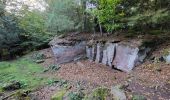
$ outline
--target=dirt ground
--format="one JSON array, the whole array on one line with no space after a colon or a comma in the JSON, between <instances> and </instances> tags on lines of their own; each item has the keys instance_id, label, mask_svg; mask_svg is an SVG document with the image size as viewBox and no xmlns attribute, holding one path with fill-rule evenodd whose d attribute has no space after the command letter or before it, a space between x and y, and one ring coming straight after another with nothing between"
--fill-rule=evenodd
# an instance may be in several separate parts
<instances>
[{"instance_id":1,"label":"dirt ground","mask_svg":"<svg viewBox=\"0 0 170 100\"><path fill-rule=\"evenodd\" d=\"M138 66L130 73L126 73L109 67L101 64L97 64L94 62L87 60L83 60L76 62L60 65L60 70L55 72L47 72L46 74L50 75L53 77L61 78L62 79L67 80L71 83L70 85L73 89L78 81L84 89L86 93L90 93L94 88L103 86L106 87L111 88L111 86L116 86L118 85L125 86L124 89L127 95L128 99L130 99L131 98L133 94L146 96L145 97L149 100L170 100L170 65L165 64L165 62L155 62L148 59L146 60L144 64ZM57 90L58 92L58 86L52 85L54 86L47 86L42 88L35 93L39 96L37 100L49 100L52 95L56 93ZM55 64L55 59L53 56L51 49L49 48L50 49L41 50L40 52L44 53L47 57L47 58L44 63L41 64L45 67L47 67L52 64ZM156 56L156 57L160 55L160 49L159 49L152 53L154 54L151 55Z\"/></svg>"},{"instance_id":2,"label":"dirt ground","mask_svg":"<svg viewBox=\"0 0 170 100\"><path fill-rule=\"evenodd\" d=\"M168 38L162 37L165 35L161 35L164 42L163 44L159 44L154 50L149 58L148 57L144 63L140 65L135 67L132 72L128 73L123 72L119 70L111 68L110 67L87 60L83 60L76 62L69 63L60 65L61 68L58 71L54 72L46 72L45 74L49 76L63 79L69 81L70 85L70 91L72 91L76 90L76 84L80 82L80 85L84 90L85 93L88 94L94 89L98 87L105 87L110 88L113 86L118 86L118 85L122 86L127 96L128 100L132 99L132 95L141 95L145 96L148 100L170 100L170 65L166 64L165 63L165 62L156 61L150 58L160 58L162 55L162 50L168 48L170 48L170 43ZM51 86L46 86L36 91L36 100L48 100L61 88L57 85L53 85ZM106 36L91 36L91 34L84 34L78 35L72 34L67 36L69 37L67 38L76 39L81 39L89 40L93 39L98 40L108 40L112 41L115 36L109 36L109 38ZM50 65L55 65L55 59L52 52L50 48L39 51L41 52L47 56L47 58L44 63L41 64L46 68ZM131 37L129 38L139 39L154 40L161 37L157 36L145 36L141 35L136 37ZM113 41L121 41L126 39L130 39L124 37L129 35L121 34L118 39ZM55 42L55 40L51 42Z\"/></svg>"}]
</instances>

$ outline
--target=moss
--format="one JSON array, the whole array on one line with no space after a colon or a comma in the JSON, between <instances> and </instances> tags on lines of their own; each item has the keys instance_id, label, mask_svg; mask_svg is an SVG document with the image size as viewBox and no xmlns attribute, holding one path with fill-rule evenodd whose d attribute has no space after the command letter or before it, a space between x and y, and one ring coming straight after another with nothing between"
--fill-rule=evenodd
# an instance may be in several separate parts
<instances>
[{"instance_id":1,"label":"moss","mask_svg":"<svg viewBox=\"0 0 170 100\"><path fill-rule=\"evenodd\" d=\"M31 59L25 58L21 58L21 59L13 61L7 62L0 62L0 76L1 78L0 87L2 87L6 84L11 82L12 81L18 81L22 84L22 88L25 89L34 88L38 86L43 85L47 82L48 79L44 77L40 77L40 75L43 71L43 67L42 67L39 65L30 60Z\"/></svg>"},{"instance_id":2,"label":"moss","mask_svg":"<svg viewBox=\"0 0 170 100\"><path fill-rule=\"evenodd\" d=\"M66 94L66 90L62 90L56 93L56 94L52 96L51 100L63 100L64 95Z\"/></svg>"},{"instance_id":3,"label":"moss","mask_svg":"<svg viewBox=\"0 0 170 100\"><path fill-rule=\"evenodd\" d=\"M106 100L107 96L108 97L110 93L109 91L111 91L107 88L105 88L101 87L96 89L88 96L86 96L84 100Z\"/></svg>"},{"instance_id":4,"label":"moss","mask_svg":"<svg viewBox=\"0 0 170 100\"><path fill-rule=\"evenodd\" d=\"M165 56L166 56L170 54L170 49L164 49L162 52L164 57Z\"/></svg>"}]
</instances>

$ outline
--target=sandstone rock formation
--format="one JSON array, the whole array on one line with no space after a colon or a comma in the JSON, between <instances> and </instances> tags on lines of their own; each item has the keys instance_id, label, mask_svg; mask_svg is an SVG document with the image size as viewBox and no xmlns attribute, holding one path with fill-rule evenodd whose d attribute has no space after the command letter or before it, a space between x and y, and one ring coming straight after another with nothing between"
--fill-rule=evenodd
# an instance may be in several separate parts
<instances>
[{"instance_id":1,"label":"sandstone rock formation","mask_svg":"<svg viewBox=\"0 0 170 100\"><path fill-rule=\"evenodd\" d=\"M59 39L56 41L55 42L55 43L50 44L51 46L51 48L53 52L56 59L56 63L59 64L67 63L69 62L76 61L85 57L86 55L86 43L84 42L75 41L71 40Z\"/></svg>"},{"instance_id":2,"label":"sandstone rock formation","mask_svg":"<svg viewBox=\"0 0 170 100\"><path fill-rule=\"evenodd\" d=\"M96 54L96 59L93 59L93 61L98 62L96 63L101 63L105 65L107 65L111 67L114 67L121 70L126 72L130 72L135 66L143 62L147 54L150 50L150 48L142 47L141 48L142 43L140 41L139 44L134 43L130 41L131 42L127 41L129 42L118 42L120 43L114 42L108 42L103 44L99 42L100 43L94 44L93 45L93 46L88 46L85 50L89 52L86 52L87 56L91 61L92 59L93 54ZM94 50L92 55L92 48L94 47L95 44L97 48L95 51ZM95 52L97 53L94 53Z\"/></svg>"},{"instance_id":3,"label":"sandstone rock formation","mask_svg":"<svg viewBox=\"0 0 170 100\"><path fill-rule=\"evenodd\" d=\"M151 49L147 47L143 46L143 42L142 42L138 40L122 41L114 41L112 40L111 42L107 41L87 41L89 40L84 41L73 39L59 38L57 39L56 39L52 42L56 42L50 44L55 57L58 64L61 64L69 62L76 61L83 58L87 57L90 61L94 61L97 63L101 63L108 66L116 68L125 72L129 72L137 65L142 63L146 57L148 53Z\"/></svg>"}]
</instances>

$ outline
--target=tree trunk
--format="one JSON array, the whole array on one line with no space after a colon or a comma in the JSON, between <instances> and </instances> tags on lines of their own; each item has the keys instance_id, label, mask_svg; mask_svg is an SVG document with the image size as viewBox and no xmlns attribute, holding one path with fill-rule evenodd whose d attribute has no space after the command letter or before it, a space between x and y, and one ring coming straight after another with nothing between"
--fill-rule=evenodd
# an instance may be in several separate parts
<instances>
[{"instance_id":1,"label":"tree trunk","mask_svg":"<svg viewBox=\"0 0 170 100\"><path fill-rule=\"evenodd\" d=\"M102 27L100 23L99 22L100 32L102 36L103 34Z\"/></svg>"}]
</instances>

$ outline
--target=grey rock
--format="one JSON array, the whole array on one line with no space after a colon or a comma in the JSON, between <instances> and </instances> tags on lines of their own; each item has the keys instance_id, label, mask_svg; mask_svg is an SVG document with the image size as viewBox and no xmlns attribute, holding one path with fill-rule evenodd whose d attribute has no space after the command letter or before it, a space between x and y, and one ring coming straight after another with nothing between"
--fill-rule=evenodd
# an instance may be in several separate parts
<instances>
[{"instance_id":1,"label":"grey rock","mask_svg":"<svg viewBox=\"0 0 170 100\"><path fill-rule=\"evenodd\" d=\"M127 45L121 44L119 44L116 48L116 53L115 58L112 64L118 69L123 70L121 71L129 72L135 67L135 63L138 56L139 49L136 47L132 47Z\"/></svg>"},{"instance_id":2,"label":"grey rock","mask_svg":"<svg viewBox=\"0 0 170 100\"><path fill-rule=\"evenodd\" d=\"M56 59L57 64L61 64L71 62L77 60L78 60L85 57L86 55L86 49L85 42L81 42L83 43L76 44L73 46L65 46L59 45L51 46L53 52Z\"/></svg>"},{"instance_id":3,"label":"grey rock","mask_svg":"<svg viewBox=\"0 0 170 100\"><path fill-rule=\"evenodd\" d=\"M96 57L97 49L97 45L93 45L92 48L92 60L95 61Z\"/></svg>"},{"instance_id":4,"label":"grey rock","mask_svg":"<svg viewBox=\"0 0 170 100\"><path fill-rule=\"evenodd\" d=\"M100 63L102 62L103 54L103 45L100 43L97 44L97 49L96 58L95 62Z\"/></svg>"},{"instance_id":5,"label":"grey rock","mask_svg":"<svg viewBox=\"0 0 170 100\"><path fill-rule=\"evenodd\" d=\"M111 68L112 64L115 54L115 49L117 44L111 43L109 43L107 49L107 54L108 64Z\"/></svg>"},{"instance_id":6,"label":"grey rock","mask_svg":"<svg viewBox=\"0 0 170 100\"><path fill-rule=\"evenodd\" d=\"M92 47L88 46L86 46L86 56L89 60L93 60L92 55Z\"/></svg>"},{"instance_id":7,"label":"grey rock","mask_svg":"<svg viewBox=\"0 0 170 100\"><path fill-rule=\"evenodd\" d=\"M115 100L126 100L127 99L125 94L124 91L115 86L111 87L111 93L114 97Z\"/></svg>"},{"instance_id":8,"label":"grey rock","mask_svg":"<svg viewBox=\"0 0 170 100\"><path fill-rule=\"evenodd\" d=\"M164 57L164 58L167 64L170 64L170 54Z\"/></svg>"},{"instance_id":9,"label":"grey rock","mask_svg":"<svg viewBox=\"0 0 170 100\"><path fill-rule=\"evenodd\" d=\"M108 64L108 60L107 49L105 49L104 51L103 49L103 53L102 64L108 65L106 64Z\"/></svg>"}]
</instances>

